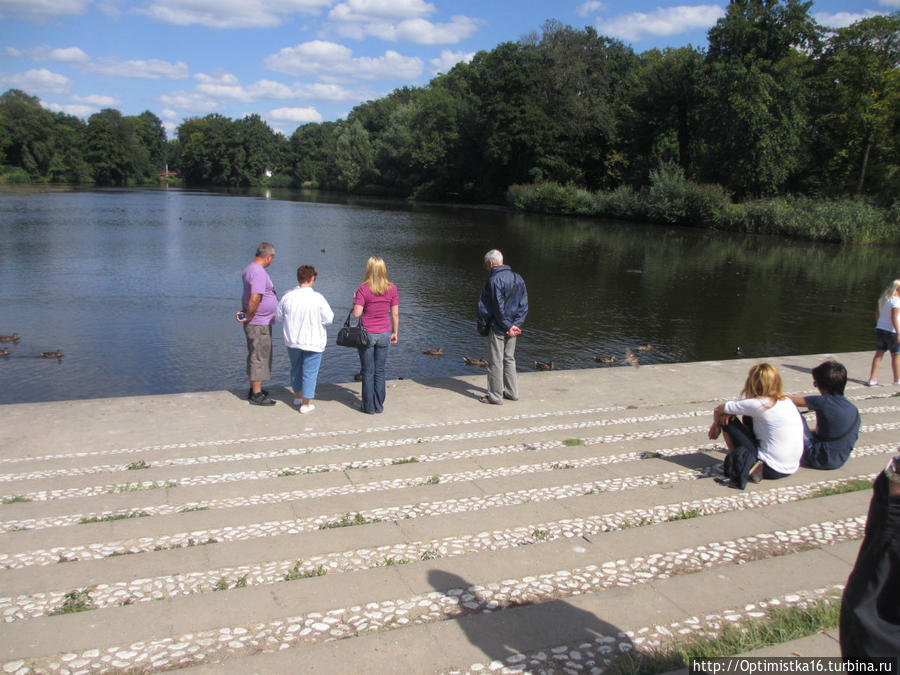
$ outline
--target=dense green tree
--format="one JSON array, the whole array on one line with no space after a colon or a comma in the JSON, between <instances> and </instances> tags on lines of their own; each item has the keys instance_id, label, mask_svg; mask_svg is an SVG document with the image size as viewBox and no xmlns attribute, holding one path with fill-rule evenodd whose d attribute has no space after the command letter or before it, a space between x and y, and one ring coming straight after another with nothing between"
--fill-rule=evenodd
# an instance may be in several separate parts
<instances>
[{"instance_id":1,"label":"dense green tree","mask_svg":"<svg viewBox=\"0 0 900 675\"><path fill-rule=\"evenodd\" d=\"M844 193L886 195L900 193L900 68L900 13L889 16L877 16L864 19L831 35L817 64L815 146L814 163L822 169L820 186L838 187Z\"/></svg>"},{"instance_id":2,"label":"dense green tree","mask_svg":"<svg viewBox=\"0 0 900 675\"><path fill-rule=\"evenodd\" d=\"M341 124L334 122L311 123L298 127L290 138L291 172L295 186L311 186L330 189L337 187L337 173L334 160L337 134Z\"/></svg>"},{"instance_id":3,"label":"dense green tree","mask_svg":"<svg viewBox=\"0 0 900 675\"><path fill-rule=\"evenodd\" d=\"M542 103L547 113L559 127L558 136L538 168L543 177L561 182L574 181L591 189L618 185L623 180L628 162L623 155L622 123L627 109L627 95L632 86L633 72L639 63L631 48L616 40L599 35L591 26L579 31L555 21L547 21L536 47L544 62L540 86Z\"/></svg>"},{"instance_id":4,"label":"dense green tree","mask_svg":"<svg viewBox=\"0 0 900 675\"><path fill-rule=\"evenodd\" d=\"M407 196L413 193L421 178L420 172L413 166L414 128L412 120L419 108L416 104L406 103L395 107L392 111L386 126L373 144L375 166L380 177L380 182L387 194L398 196Z\"/></svg>"},{"instance_id":5,"label":"dense green tree","mask_svg":"<svg viewBox=\"0 0 900 675\"><path fill-rule=\"evenodd\" d=\"M61 114L56 114L53 136L54 140L54 148L49 167L47 177L51 182L76 184L89 181L91 177L91 170L85 160L86 125L79 119L73 116Z\"/></svg>"},{"instance_id":6,"label":"dense green tree","mask_svg":"<svg viewBox=\"0 0 900 675\"><path fill-rule=\"evenodd\" d=\"M400 178L407 192L418 198L433 200L456 200L462 196L471 197L479 170L480 163L472 160L481 156L482 150L474 141L478 131L476 101L468 92L466 76L468 65L460 64L449 73L438 77L427 87L419 91L413 102L398 110L388 134L381 137L388 140L394 156L393 166L401 176L405 173L407 179Z\"/></svg>"},{"instance_id":7,"label":"dense green tree","mask_svg":"<svg viewBox=\"0 0 900 675\"><path fill-rule=\"evenodd\" d=\"M732 0L725 15L710 31L705 97L707 108L703 122L706 136L703 178L711 182L724 179L726 186L743 196L769 195L777 193L798 169L809 124L806 80L810 69L808 53L818 49L821 29L808 14L812 3L795 0Z\"/></svg>"},{"instance_id":8,"label":"dense green tree","mask_svg":"<svg viewBox=\"0 0 900 675\"><path fill-rule=\"evenodd\" d=\"M53 114L43 109L38 98L28 95L20 90L12 89L0 96L0 125L4 130L2 136L4 145L2 149L6 164L22 168L34 179L40 180L47 177L54 152L53 143Z\"/></svg>"},{"instance_id":9,"label":"dense green tree","mask_svg":"<svg viewBox=\"0 0 900 675\"><path fill-rule=\"evenodd\" d=\"M185 183L191 185L217 184L224 185L232 185L231 159L232 151L230 135L232 122L219 114L211 114L201 118L191 118L184 120L177 130L177 134L180 147L180 171Z\"/></svg>"},{"instance_id":10,"label":"dense green tree","mask_svg":"<svg viewBox=\"0 0 900 675\"><path fill-rule=\"evenodd\" d=\"M372 135L378 135L388 126L392 114L397 107L409 103L415 94L416 89L408 87L404 87L395 90L388 95L379 99L367 101L356 106L347 118L348 122L358 121L367 132Z\"/></svg>"},{"instance_id":11,"label":"dense green tree","mask_svg":"<svg viewBox=\"0 0 900 675\"><path fill-rule=\"evenodd\" d=\"M137 140L132 122L115 109L104 109L88 118L85 149L85 158L90 168L95 182L100 185L122 186L128 184L137 174L137 167L144 159L141 151L145 151Z\"/></svg>"},{"instance_id":12,"label":"dense green tree","mask_svg":"<svg viewBox=\"0 0 900 675\"><path fill-rule=\"evenodd\" d=\"M540 88L545 60L534 46L512 43L503 43L490 52L479 52L465 70L468 87L477 102L477 110L471 131L481 152L475 164L481 168L475 179L475 198L493 200L501 198L508 186L514 183L526 183L541 178L540 167L543 160L553 154L556 140L561 130L556 120L549 114L540 95Z\"/></svg>"},{"instance_id":13,"label":"dense green tree","mask_svg":"<svg viewBox=\"0 0 900 675\"><path fill-rule=\"evenodd\" d=\"M374 151L370 140L370 136L359 121L353 121L343 125L337 134L334 161L339 173L338 178L346 189L353 191L372 182L377 174L374 162Z\"/></svg>"},{"instance_id":14,"label":"dense green tree","mask_svg":"<svg viewBox=\"0 0 900 675\"><path fill-rule=\"evenodd\" d=\"M630 176L633 182L646 183L650 172L662 163L676 162L687 176L694 175L694 147L702 137L701 115L703 107L702 88L704 66L702 53L689 46L680 49L650 50L640 55L640 68L635 71L628 105L623 117L628 130L624 134L629 141L628 155L632 158Z\"/></svg>"},{"instance_id":15,"label":"dense green tree","mask_svg":"<svg viewBox=\"0 0 900 675\"><path fill-rule=\"evenodd\" d=\"M243 160L239 165L236 161L235 169L237 174L238 184L247 185L258 184L267 172L274 173L280 168L275 135L271 128L257 115L252 114L234 123L235 131L235 140L239 147L243 149Z\"/></svg>"},{"instance_id":16,"label":"dense green tree","mask_svg":"<svg viewBox=\"0 0 900 675\"><path fill-rule=\"evenodd\" d=\"M140 159L137 163L137 171L140 177L145 180L154 180L160 171L164 170L167 159L167 135L161 120L156 115L149 111L145 111L139 115L128 118L133 125L136 138L140 146Z\"/></svg>"}]
</instances>

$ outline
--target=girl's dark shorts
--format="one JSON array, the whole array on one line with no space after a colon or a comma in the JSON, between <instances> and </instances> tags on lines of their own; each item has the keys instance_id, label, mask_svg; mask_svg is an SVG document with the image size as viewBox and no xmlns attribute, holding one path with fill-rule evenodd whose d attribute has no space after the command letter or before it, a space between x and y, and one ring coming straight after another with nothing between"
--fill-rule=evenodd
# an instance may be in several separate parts
<instances>
[{"instance_id":1,"label":"girl's dark shorts","mask_svg":"<svg viewBox=\"0 0 900 675\"><path fill-rule=\"evenodd\" d=\"M900 353L900 342L898 342L898 334L880 329L876 329L876 351L885 352L889 351L893 354Z\"/></svg>"}]
</instances>

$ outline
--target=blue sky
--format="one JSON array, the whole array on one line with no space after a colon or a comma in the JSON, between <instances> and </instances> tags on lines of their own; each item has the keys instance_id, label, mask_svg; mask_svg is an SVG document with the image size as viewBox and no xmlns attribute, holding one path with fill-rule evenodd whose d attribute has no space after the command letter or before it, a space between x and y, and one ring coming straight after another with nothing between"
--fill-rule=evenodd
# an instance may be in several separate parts
<instances>
[{"instance_id":1,"label":"blue sky","mask_svg":"<svg viewBox=\"0 0 900 675\"><path fill-rule=\"evenodd\" d=\"M576 28L594 26L599 33L620 39L640 53L654 47L706 46L706 32L724 12L728 0L689 3L684 0L579 1L533 2L518 0L133 0L0 0L0 92L15 87L39 97L46 108L86 118L103 108L112 107L129 116L149 110L162 118L171 139L181 120L215 112L234 119L256 112L274 129L289 135L302 123L341 119L358 103L383 96L398 87L424 85L438 73L504 41L516 41L552 18ZM900 10L900 0L816 0L811 12L824 26L844 26L866 16Z\"/></svg>"}]
</instances>

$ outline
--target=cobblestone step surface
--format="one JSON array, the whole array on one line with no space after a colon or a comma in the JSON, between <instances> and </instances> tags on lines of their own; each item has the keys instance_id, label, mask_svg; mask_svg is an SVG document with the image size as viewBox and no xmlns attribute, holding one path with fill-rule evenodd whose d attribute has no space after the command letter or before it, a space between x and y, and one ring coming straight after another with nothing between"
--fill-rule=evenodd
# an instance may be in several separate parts
<instances>
[{"instance_id":1,"label":"cobblestone step surface","mask_svg":"<svg viewBox=\"0 0 900 675\"><path fill-rule=\"evenodd\" d=\"M286 404L259 410L230 392L104 400L105 415L81 402L4 406L0 440L0 664L4 673L150 672L192 667L217 672L314 672L598 672L621 651L639 650L744 617L762 617L771 608L839 596L864 530L869 491L822 495L851 481L864 486L898 450L897 390L850 382L847 393L863 414L863 430L851 460L837 472L810 471L736 491L713 480L724 452L705 438L711 409L739 389L752 360L521 374L521 400L499 407L477 403L484 376L432 382L392 382L385 414L374 419L349 409L355 386L322 387L314 415L300 416ZM772 358L791 393L811 393L809 370L829 355ZM778 584L714 597L723 578L744 580L753 568L778 577ZM851 372L865 372L870 353L838 354ZM691 395L680 401L673 378Z\"/></svg>"}]
</instances>

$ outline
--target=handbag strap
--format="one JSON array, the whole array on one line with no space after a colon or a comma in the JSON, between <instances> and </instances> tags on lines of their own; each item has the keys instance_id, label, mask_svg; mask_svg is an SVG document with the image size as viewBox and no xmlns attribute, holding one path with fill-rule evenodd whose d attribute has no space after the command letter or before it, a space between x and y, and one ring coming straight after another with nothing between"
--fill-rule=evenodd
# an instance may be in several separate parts
<instances>
[{"instance_id":1,"label":"handbag strap","mask_svg":"<svg viewBox=\"0 0 900 675\"><path fill-rule=\"evenodd\" d=\"M850 434L861 422L861 416L857 410L857 415L855 420L847 430L847 431L842 434L838 436L826 438L816 436L818 440L826 442L831 442L841 440Z\"/></svg>"}]
</instances>

